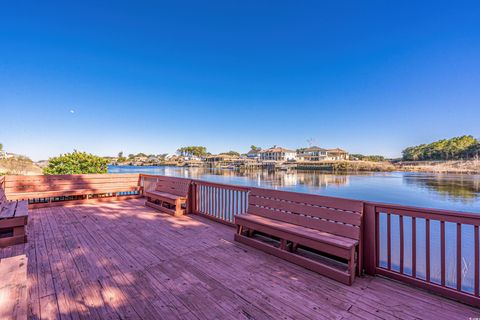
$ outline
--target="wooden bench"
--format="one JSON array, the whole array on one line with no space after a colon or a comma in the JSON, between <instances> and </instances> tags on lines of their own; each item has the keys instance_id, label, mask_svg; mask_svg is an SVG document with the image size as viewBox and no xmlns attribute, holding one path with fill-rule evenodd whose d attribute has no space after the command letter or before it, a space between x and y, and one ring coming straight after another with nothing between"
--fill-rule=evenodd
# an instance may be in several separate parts
<instances>
[{"instance_id":1,"label":"wooden bench","mask_svg":"<svg viewBox=\"0 0 480 320\"><path fill-rule=\"evenodd\" d=\"M5 194L4 190L0 187L0 247L4 247L27 242L26 227L28 220L28 201L8 201Z\"/></svg>"},{"instance_id":2,"label":"wooden bench","mask_svg":"<svg viewBox=\"0 0 480 320\"><path fill-rule=\"evenodd\" d=\"M25 176L7 176L5 179L5 191L9 199L14 200L29 200L31 207L40 207L66 204L71 203L77 204L94 200L99 201L103 199L110 200L120 197L124 198L141 196L141 188L139 184L139 174L76 174L74 175L47 175Z\"/></svg>"},{"instance_id":3,"label":"wooden bench","mask_svg":"<svg viewBox=\"0 0 480 320\"><path fill-rule=\"evenodd\" d=\"M187 179L182 179L170 177L158 177L154 190L144 191L144 195L147 199L145 205L170 214L177 216L185 214L191 180Z\"/></svg>"},{"instance_id":4,"label":"wooden bench","mask_svg":"<svg viewBox=\"0 0 480 320\"><path fill-rule=\"evenodd\" d=\"M356 257L361 257L361 249L363 210L363 205L360 201L281 191L252 188L248 198L249 206L246 214L234 217L237 228L235 240L272 254L349 285L353 283L356 271L360 271L361 261Z\"/></svg>"}]
</instances>

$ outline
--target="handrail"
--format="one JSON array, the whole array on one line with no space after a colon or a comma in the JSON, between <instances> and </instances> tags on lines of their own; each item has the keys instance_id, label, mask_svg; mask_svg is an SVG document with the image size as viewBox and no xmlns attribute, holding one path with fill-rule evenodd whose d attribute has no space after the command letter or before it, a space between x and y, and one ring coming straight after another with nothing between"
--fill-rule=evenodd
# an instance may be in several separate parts
<instances>
[{"instance_id":1,"label":"handrail","mask_svg":"<svg viewBox=\"0 0 480 320\"><path fill-rule=\"evenodd\" d=\"M373 275L378 274L433 291L448 297L456 299L480 307L480 239L479 235L480 215L469 213L394 205L365 202L365 212L366 216L364 228L365 239L364 244L364 264L366 272ZM463 246L463 240L467 244L474 244L470 248Z\"/></svg>"}]
</instances>

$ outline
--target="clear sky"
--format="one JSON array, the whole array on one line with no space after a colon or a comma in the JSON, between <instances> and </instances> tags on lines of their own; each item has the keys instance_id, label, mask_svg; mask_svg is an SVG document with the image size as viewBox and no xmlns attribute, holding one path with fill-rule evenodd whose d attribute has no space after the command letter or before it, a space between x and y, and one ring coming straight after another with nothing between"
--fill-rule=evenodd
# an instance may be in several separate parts
<instances>
[{"instance_id":1,"label":"clear sky","mask_svg":"<svg viewBox=\"0 0 480 320\"><path fill-rule=\"evenodd\" d=\"M307 139L323 147L342 147L353 153L399 156L403 147L468 133L480 138L480 2L442 1L167 1L57 1L18 1L0 1L0 140L8 151L25 154L37 160L76 149L102 155L114 155L119 152L172 153L182 145L205 145L211 153L232 150L247 152L251 143L266 148L275 144L290 148L308 146Z\"/></svg>"}]
</instances>

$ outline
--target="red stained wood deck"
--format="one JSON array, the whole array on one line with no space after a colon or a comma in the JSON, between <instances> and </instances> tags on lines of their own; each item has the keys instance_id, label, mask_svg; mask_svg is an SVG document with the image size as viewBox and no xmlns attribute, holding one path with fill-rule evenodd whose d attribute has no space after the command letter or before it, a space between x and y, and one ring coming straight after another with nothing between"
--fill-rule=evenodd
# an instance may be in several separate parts
<instances>
[{"instance_id":1,"label":"red stained wood deck","mask_svg":"<svg viewBox=\"0 0 480 320\"><path fill-rule=\"evenodd\" d=\"M172 217L144 206L144 199L65 207L31 209L28 227L29 243L0 249L0 259L24 254L28 256L27 269L27 311L29 319L295 319L466 319L480 316L479 310L396 282L378 277L361 277L350 287L249 247L233 242L234 229L198 216ZM3 309L5 304L0 304L0 314L7 319Z\"/></svg>"}]
</instances>

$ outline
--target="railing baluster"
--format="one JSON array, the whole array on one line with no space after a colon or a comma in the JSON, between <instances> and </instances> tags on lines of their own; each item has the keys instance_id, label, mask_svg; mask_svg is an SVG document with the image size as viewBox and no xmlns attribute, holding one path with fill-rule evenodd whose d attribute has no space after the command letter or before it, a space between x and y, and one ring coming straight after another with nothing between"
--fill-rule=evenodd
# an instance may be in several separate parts
<instances>
[{"instance_id":1,"label":"railing baluster","mask_svg":"<svg viewBox=\"0 0 480 320\"><path fill-rule=\"evenodd\" d=\"M441 242L441 285L445 287L446 279L446 259L445 257L446 253L445 234L445 222L441 220L440 225L441 230L440 228L441 234L440 232Z\"/></svg>"},{"instance_id":2,"label":"railing baluster","mask_svg":"<svg viewBox=\"0 0 480 320\"><path fill-rule=\"evenodd\" d=\"M387 258L387 264L389 271L391 268L391 214L389 213L387 213Z\"/></svg>"},{"instance_id":3,"label":"railing baluster","mask_svg":"<svg viewBox=\"0 0 480 320\"><path fill-rule=\"evenodd\" d=\"M459 291L461 290L462 278L461 257L462 259L461 246L461 224L457 222L457 290Z\"/></svg>"},{"instance_id":4,"label":"railing baluster","mask_svg":"<svg viewBox=\"0 0 480 320\"><path fill-rule=\"evenodd\" d=\"M412 222L412 277L416 278L416 218L414 217L411 218Z\"/></svg>"},{"instance_id":5,"label":"railing baluster","mask_svg":"<svg viewBox=\"0 0 480 320\"><path fill-rule=\"evenodd\" d=\"M401 215L399 215L399 228L400 238L399 237L400 244L400 273L403 274L404 272L404 229L403 216Z\"/></svg>"},{"instance_id":6,"label":"railing baluster","mask_svg":"<svg viewBox=\"0 0 480 320\"><path fill-rule=\"evenodd\" d=\"M474 282L475 280L474 289L474 293L477 297L479 294L479 284L480 278L479 274L480 265L479 267L480 262L479 255L480 255L479 250L479 226L475 224L474 229L474 245L475 255L474 253L475 258L474 263L475 267L475 271Z\"/></svg>"},{"instance_id":7,"label":"railing baluster","mask_svg":"<svg viewBox=\"0 0 480 320\"><path fill-rule=\"evenodd\" d=\"M219 206L220 201L219 194L219 188L215 188L215 204L216 208L215 211L215 216L220 219L221 217L219 209L220 205Z\"/></svg>"},{"instance_id":8,"label":"railing baluster","mask_svg":"<svg viewBox=\"0 0 480 320\"><path fill-rule=\"evenodd\" d=\"M425 233L425 240L426 244L425 247L426 253L425 251L426 259L426 281L429 282L430 282L430 219L426 219L425 228L426 228Z\"/></svg>"}]
</instances>

